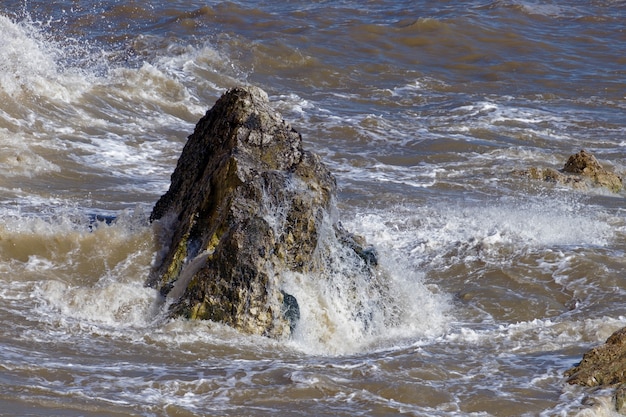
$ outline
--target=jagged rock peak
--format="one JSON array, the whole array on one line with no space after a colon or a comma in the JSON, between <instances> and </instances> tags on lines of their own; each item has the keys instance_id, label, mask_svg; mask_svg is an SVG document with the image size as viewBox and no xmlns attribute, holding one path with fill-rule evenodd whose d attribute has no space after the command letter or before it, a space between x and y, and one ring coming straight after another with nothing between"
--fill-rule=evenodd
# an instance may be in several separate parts
<instances>
[{"instance_id":1,"label":"jagged rock peak","mask_svg":"<svg viewBox=\"0 0 626 417\"><path fill-rule=\"evenodd\" d=\"M148 285L158 288L170 305L169 314L194 319L208 319L224 323L248 333L279 337L290 335L299 316L298 300L283 290L283 274L294 272L314 274L321 262L313 259L324 251L316 251L321 228L328 223L336 187L335 179L316 155L302 149L301 137L270 105L267 94L257 87L248 86L235 88L225 93L198 123L185 146L171 179L170 188L155 205L151 217L159 231L163 248L148 280ZM375 263L373 252L364 248L360 241L331 220L338 242L359 256L369 265Z\"/></svg>"},{"instance_id":2,"label":"jagged rock peak","mask_svg":"<svg viewBox=\"0 0 626 417\"><path fill-rule=\"evenodd\" d=\"M239 159L243 158L256 160L259 165L268 170L288 170L301 160L303 151L300 135L285 122L279 114L271 108L267 94L257 86L235 87L223 95L198 123L193 134L189 137L172 178L170 188L166 194L160 198L153 210L151 220L159 219L168 211L174 210L177 203L183 203L178 196L189 193L191 187L195 188L203 169L216 169L216 166L206 166L211 162L218 164L231 153L237 151Z\"/></svg>"}]
</instances>

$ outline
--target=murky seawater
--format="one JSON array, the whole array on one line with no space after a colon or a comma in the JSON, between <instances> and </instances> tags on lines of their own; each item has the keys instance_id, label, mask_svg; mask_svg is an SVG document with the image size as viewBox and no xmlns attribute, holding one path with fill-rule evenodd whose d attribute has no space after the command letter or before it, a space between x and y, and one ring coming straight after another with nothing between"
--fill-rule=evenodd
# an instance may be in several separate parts
<instances>
[{"instance_id":1,"label":"murky seawater","mask_svg":"<svg viewBox=\"0 0 626 417\"><path fill-rule=\"evenodd\" d=\"M532 166L560 168L570 154L586 148L613 172L626 173L626 30L626 3L619 1L482 1L472 2L376 1L364 2L166 1L2 1L0 11L0 416L396 416L560 416L612 415L610 393L566 385L562 373L578 361L586 349L601 342L626 323L625 194L598 190L577 191L513 176L510 172ZM266 89L274 106L303 135L305 147L320 154L336 176L340 189L337 206L343 224L375 244L392 297L374 308L396 310L397 320L359 329L349 318L350 307L335 292L342 283L309 285L295 274L286 284L302 305L302 319L292 340L277 341L243 335L213 322L166 321L156 291L143 286L159 244L147 219L153 205L165 191L183 145L198 120L226 89L246 82Z\"/></svg>"}]
</instances>

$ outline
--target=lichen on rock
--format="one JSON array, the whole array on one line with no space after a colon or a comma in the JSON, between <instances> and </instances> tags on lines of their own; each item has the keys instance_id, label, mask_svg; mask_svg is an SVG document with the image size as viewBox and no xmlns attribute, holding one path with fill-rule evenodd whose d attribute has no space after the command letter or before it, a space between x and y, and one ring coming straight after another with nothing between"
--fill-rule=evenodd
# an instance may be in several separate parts
<instances>
[{"instance_id":1,"label":"lichen on rock","mask_svg":"<svg viewBox=\"0 0 626 417\"><path fill-rule=\"evenodd\" d=\"M163 242L163 248L146 284L157 288L169 303L169 315L196 319L207 319L224 323L244 332L284 338L291 333L299 316L297 299L283 290L281 277L286 272L315 274L320 262L314 259L322 224L328 221L336 191L335 179L316 154L303 150L301 136L271 108L267 94L259 88L249 86L236 88L225 93L198 123L185 146L172 177L169 190L157 202L151 215ZM362 241L344 230L338 222L333 223L333 232L338 242L351 250L370 269L375 263L375 252Z\"/></svg>"}]
</instances>

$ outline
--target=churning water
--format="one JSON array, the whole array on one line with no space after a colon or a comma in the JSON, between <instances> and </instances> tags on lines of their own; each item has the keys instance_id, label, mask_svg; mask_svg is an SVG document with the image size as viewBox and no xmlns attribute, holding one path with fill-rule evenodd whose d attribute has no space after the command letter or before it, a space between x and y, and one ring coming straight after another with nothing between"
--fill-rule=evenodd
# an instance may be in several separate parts
<instances>
[{"instance_id":1,"label":"churning water","mask_svg":"<svg viewBox=\"0 0 626 417\"><path fill-rule=\"evenodd\" d=\"M532 166L560 168L570 154L586 148L613 172L626 173L626 1L369 1L303 2L238 1L2 0L0 18L0 415L15 416L430 416L611 415L609 393L567 386L562 373L578 361L584 351L626 324L626 229L625 194L598 190L577 191L513 176L510 172ZM338 253L332 280L314 283L295 274L286 283L301 304L301 320L291 341L278 341L243 335L213 322L166 321L155 291L143 286L158 246L147 217L159 196L167 190L178 156L195 123L226 89L246 82L266 89L274 106L303 135L306 148L320 154L336 176L340 187L336 209L345 227L366 237L377 249L388 292L386 299L372 304L366 286L346 298L342 274L351 270ZM366 306L373 321L365 328L353 320L355 305Z\"/></svg>"}]
</instances>

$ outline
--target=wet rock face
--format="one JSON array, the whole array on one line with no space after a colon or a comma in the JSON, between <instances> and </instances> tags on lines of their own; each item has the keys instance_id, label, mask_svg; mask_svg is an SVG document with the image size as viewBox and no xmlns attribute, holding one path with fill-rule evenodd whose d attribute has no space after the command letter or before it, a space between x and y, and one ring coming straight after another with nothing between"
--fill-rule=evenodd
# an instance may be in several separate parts
<instances>
[{"instance_id":1,"label":"wet rock face","mask_svg":"<svg viewBox=\"0 0 626 417\"><path fill-rule=\"evenodd\" d=\"M603 168L596 158L590 153L582 149L581 151L570 156L566 162L562 170L558 170L550 168L543 169L534 167L527 170L518 172L518 174L546 181L571 186L578 189L585 189L589 187L603 187L617 193L623 189L622 177Z\"/></svg>"},{"instance_id":2,"label":"wet rock face","mask_svg":"<svg viewBox=\"0 0 626 417\"><path fill-rule=\"evenodd\" d=\"M184 149L172 176L170 189L156 204L150 218L156 222L164 247L148 280L148 285L158 288L170 303L170 315L197 319L208 319L224 323L247 333L281 337L289 335L299 317L298 300L281 289L281 275L286 271L309 272L314 269L313 255L318 243L319 228L329 213L336 188L335 179L315 154L303 150L300 135L271 108L266 93L256 87L234 88L224 94L197 124ZM335 228L355 253L369 253L336 223Z\"/></svg>"},{"instance_id":3,"label":"wet rock face","mask_svg":"<svg viewBox=\"0 0 626 417\"><path fill-rule=\"evenodd\" d=\"M606 340L605 344L593 348L584 354L582 360L579 364L565 372L568 383L591 387L616 387L613 396L616 411L622 414L626 414L626 327L615 332Z\"/></svg>"},{"instance_id":4,"label":"wet rock face","mask_svg":"<svg viewBox=\"0 0 626 417\"><path fill-rule=\"evenodd\" d=\"M587 352L580 363L566 372L566 376L568 376L568 383L586 386L604 386L617 384L626 382L626 328L622 328L611 335L603 345L594 348Z\"/></svg>"}]
</instances>

